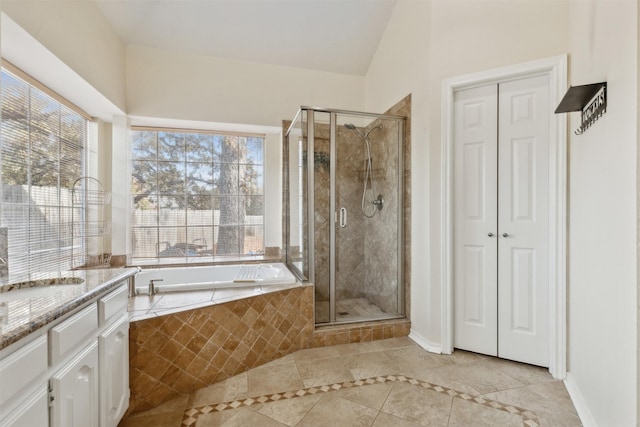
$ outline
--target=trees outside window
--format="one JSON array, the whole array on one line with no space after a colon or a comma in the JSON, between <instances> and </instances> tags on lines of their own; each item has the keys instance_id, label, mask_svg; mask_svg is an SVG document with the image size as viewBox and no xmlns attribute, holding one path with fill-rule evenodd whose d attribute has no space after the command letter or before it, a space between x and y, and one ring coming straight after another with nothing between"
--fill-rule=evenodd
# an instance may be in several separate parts
<instances>
[{"instance_id":1,"label":"trees outside window","mask_svg":"<svg viewBox=\"0 0 640 427\"><path fill-rule=\"evenodd\" d=\"M133 131L131 193L133 208L133 256L139 258L244 255L262 253L264 249L263 235L264 215L263 175L264 171L264 138L256 136L230 135L141 129Z\"/></svg>"}]
</instances>

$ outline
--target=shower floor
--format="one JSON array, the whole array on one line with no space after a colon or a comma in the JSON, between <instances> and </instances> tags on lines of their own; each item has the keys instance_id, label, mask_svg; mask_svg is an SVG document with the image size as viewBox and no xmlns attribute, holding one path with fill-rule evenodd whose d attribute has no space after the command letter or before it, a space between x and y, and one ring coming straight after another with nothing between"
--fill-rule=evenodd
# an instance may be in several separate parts
<instances>
[{"instance_id":1,"label":"shower floor","mask_svg":"<svg viewBox=\"0 0 640 427\"><path fill-rule=\"evenodd\" d=\"M343 321L360 320L364 318L373 318L388 317L389 314L383 311L378 307L370 302L365 298L353 298L349 299L342 299L336 303L336 321ZM329 301L316 301L315 305L316 323L325 323L329 322Z\"/></svg>"}]
</instances>

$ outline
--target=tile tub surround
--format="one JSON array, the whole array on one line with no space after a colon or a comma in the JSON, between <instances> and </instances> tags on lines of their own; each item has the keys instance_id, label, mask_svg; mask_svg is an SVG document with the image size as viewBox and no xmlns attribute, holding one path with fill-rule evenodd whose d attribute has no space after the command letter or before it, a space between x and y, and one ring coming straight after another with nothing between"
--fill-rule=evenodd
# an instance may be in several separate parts
<instances>
[{"instance_id":1,"label":"tile tub surround","mask_svg":"<svg viewBox=\"0 0 640 427\"><path fill-rule=\"evenodd\" d=\"M131 394L129 413L134 413L152 408L164 402L189 393L293 352L309 346L313 329L313 286L303 285L293 288L223 303L215 304L132 322L130 326L130 382Z\"/></svg>"},{"instance_id":2,"label":"tile tub surround","mask_svg":"<svg viewBox=\"0 0 640 427\"><path fill-rule=\"evenodd\" d=\"M268 293L255 294L254 289L172 293L154 296L152 300L146 295L130 298L130 379L131 397L129 413L133 414L150 409L172 399L191 393L197 389L223 380L301 349L345 343L370 341L408 335L410 324L407 319L326 327L314 331L313 308L313 285L299 283L297 286ZM223 296L216 300L216 293Z\"/></svg>"},{"instance_id":3,"label":"tile tub surround","mask_svg":"<svg viewBox=\"0 0 640 427\"><path fill-rule=\"evenodd\" d=\"M126 269L100 269L50 273L33 273L21 277L13 276L0 287L0 317L0 350L5 348L81 306L107 293L138 270L132 268ZM52 279L66 278L69 282L79 278L83 283L51 285Z\"/></svg>"},{"instance_id":4,"label":"tile tub surround","mask_svg":"<svg viewBox=\"0 0 640 427\"><path fill-rule=\"evenodd\" d=\"M333 425L402 426L436 425L493 426L581 426L580 421L562 382L553 379L545 369L462 351L449 355L430 354L405 337L366 343L358 343L302 350L195 392L124 420L119 427L195 427L252 425L261 426L322 426Z\"/></svg>"}]
</instances>

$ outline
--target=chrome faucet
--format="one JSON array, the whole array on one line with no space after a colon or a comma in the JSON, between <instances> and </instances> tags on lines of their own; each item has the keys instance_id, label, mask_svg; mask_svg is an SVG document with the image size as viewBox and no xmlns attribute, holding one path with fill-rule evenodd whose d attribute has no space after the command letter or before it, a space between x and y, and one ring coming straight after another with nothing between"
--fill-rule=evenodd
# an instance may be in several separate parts
<instances>
[{"instance_id":1,"label":"chrome faucet","mask_svg":"<svg viewBox=\"0 0 640 427\"><path fill-rule=\"evenodd\" d=\"M151 279L149 282L148 293L150 296L156 294L155 283L156 282L160 282L164 280L162 279Z\"/></svg>"},{"instance_id":2,"label":"chrome faucet","mask_svg":"<svg viewBox=\"0 0 640 427\"><path fill-rule=\"evenodd\" d=\"M129 297L133 297L137 295L138 294L135 284L136 286L136 275L142 271L142 268L138 266L137 269L136 274L133 275L128 278Z\"/></svg>"}]
</instances>

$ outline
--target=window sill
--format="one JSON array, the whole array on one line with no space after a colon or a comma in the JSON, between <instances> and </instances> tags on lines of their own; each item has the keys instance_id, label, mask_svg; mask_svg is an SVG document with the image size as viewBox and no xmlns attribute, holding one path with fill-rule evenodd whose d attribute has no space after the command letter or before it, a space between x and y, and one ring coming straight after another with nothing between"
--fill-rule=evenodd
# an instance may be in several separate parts
<instances>
[{"instance_id":1,"label":"window sill","mask_svg":"<svg viewBox=\"0 0 640 427\"><path fill-rule=\"evenodd\" d=\"M155 267L164 266L178 267L202 265L218 265L231 264L248 263L271 262L282 262L281 256L267 256L261 253L260 255L213 257L177 257L155 258L133 258L128 266L133 267L137 266L142 267L147 267L151 266Z\"/></svg>"}]
</instances>

